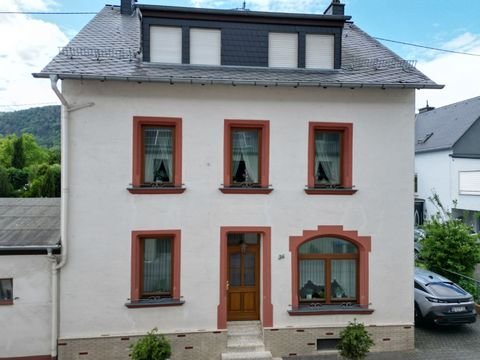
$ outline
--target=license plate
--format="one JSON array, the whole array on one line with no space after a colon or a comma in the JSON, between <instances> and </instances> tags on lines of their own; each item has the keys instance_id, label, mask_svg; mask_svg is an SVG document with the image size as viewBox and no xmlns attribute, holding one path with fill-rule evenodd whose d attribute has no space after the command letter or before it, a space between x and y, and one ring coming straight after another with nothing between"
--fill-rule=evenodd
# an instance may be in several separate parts
<instances>
[{"instance_id":1,"label":"license plate","mask_svg":"<svg viewBox=\"0 0 480 360\"><path fill-rule=\"evenodd\" d=\"M458 312L464 312L466 311L466 307L464 306L460 306L456 307L453 307L451 308L451 312L457 313Z\"/></svg>"}]
</instances>

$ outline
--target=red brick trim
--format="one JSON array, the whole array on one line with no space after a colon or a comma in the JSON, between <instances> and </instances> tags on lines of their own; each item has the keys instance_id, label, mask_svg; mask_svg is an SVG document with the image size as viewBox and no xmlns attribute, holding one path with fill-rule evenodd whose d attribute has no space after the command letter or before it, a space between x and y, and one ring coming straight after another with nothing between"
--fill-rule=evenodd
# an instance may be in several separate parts
<instances>
[{"instance_id":1,"label":"red brick trim","mask_svg":"<svg viewBox=\"0 0 480 360\"><path fill-rule=\"evenodd\" d=\"M261 189L256 189L257 191L269 188L269 140L270 136L269 131L269 120L250 120L224 119L224 176L223 183L224 187L222 192L227 193L262 194L269 193L267 192L253 192L251 188L243 188L239 187L235 192L230 192L231 185L231 168L232 164L231 143L231 132L233 128L240 128L261 129L260 163L260 185Z\"/></svg>"},{"instance_id":2,"label":"red brick trim","mask_svg":"<svg viewBox=\"0 0 480 360\"><path fill-rule=\"evenodd\" d=\"M55 357L51 357L51 355L34 355L32 356L13 357L0 357L0 360L54 360L57 358Z\"/></svg>"},{"instance_id":3,"label":"red brick trim","mask_svg":"<svg viewBox=\"0 0 480 360\"><path fill-rule=\"evenodd\" d=\"M337 237L353 243L357 246L359 253L359 274L358 278L359 296L358 302L361 307L368 308L369 300L368 291L369 287L368 283L369 275L369 258L368 254L371 250L371 238L368 236L359 236L357 231L348 231L343 229L343 226L329 225L318 226L317 230L304 230L302 236L291 236L289 239L289 249L291 253L291 261L292 287L291 291L292 297L292 310L296 311L298 307L298 248L305 242L318 237Z\"/></svg>"},{"instance_id":4,"label":"red brick trim","mask_svg":"<svg viewBox=\"0 0 480 360\"><path fill-rule=\"evenodd\" d=\"M142 185L143 175L143 141L142 126L165 126L174 127L174 143L173 186L179 188L182 184L182 118L160 117L156 117L134 116L133 121L133 150L132 183L133 188L139 187ZM158 193L167 193L165 192L155 192Z\"/></svg>"},{"instance_id":5,"label":"red brick trim","mask_svg":"<svg viewBox=\"0 0 480 360\"><path fill-rule=\"evenodd\" d=\"M131 264L131 293L130 298L132 303L140 299L141 291L141 248L140 243L142 238L150 237L169 236L173 236L172 263L173 261L172 298L178 300L180 299L180 280L181 246L181 230L146 230L144 231L132 231Z\"/></svg>"},{"instance_id":6,"label":"red brick trim","mask_svg":"<svg viewBox=\"0 0 480 360\"><path fill-rule=\"evenodd\" d=\"M334 131L342 132L343 136L341 151L342 155L341 160L341 186L347 188L352 188L352 163L353 153L352 155L353 147L353 123L317 122L309 122L308 153L308 188L315 188L315 130ZM320 194L322 193L311 193L313 194ZM321 189L325 191L329 189ZM348 195L346 193L341 195Z\"/></svg>"},{"instance_id":7,"label":"red brick trim","mask_svg":"<svg viewBox=\"0 0 480 360\"><path fill-rule=\"evenodd\" d=\"M220 297L217 309L217 325L218 329L226 329L227 325L227 295L225 285L227 281L227 237L229 233L260 233L262 236L261 241L262 255L262 267L261 271L262 281L262 292L261 296L262 302L262 310L261 314L263 327L273 327L273 306L271 302L271 227L255 227L239 226L237 227L221 227L220 232L220 274L219 293Z\"/></svg>"}]
</instances>

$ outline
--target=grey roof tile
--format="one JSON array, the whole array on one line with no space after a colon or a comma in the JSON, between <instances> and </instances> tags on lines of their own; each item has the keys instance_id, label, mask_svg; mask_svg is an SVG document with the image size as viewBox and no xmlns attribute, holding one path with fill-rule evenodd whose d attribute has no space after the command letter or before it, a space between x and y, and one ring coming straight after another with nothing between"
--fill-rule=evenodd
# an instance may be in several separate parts
<instances>
[{"instance_id":1,"label":"grey roof tile","mask_svg":"<svg viewBox=\"0 0 480 360\"><path fill-rule=\"evenodd\" d=\"M452 148L460 138L473 124L476 120L480 119L480 96L479 96L425 112L417 114L415 124L416 145L415 150L417 152L431 151Z\"/></svg>"},{"instance_id":2,"label":"grey roof tile","mask_svg":"<svg viewBox=\"0 0 480 360\"><path fill-rule=\"evenodd\" d=\"M0 247L4 248L9 247L43 247L54 246L58 244L60 240L60 198L0 198Z\"/></svg>"},{"instance_id":3,"label":"grey roof tile","mask_svg":"<svg viewBox=\"0 0 480 360\"><path fill-rule=\"evenodd\" d=\"M256 84L258 82L269 85L289 85L365 87L390 87L435 88L441 87L364 32L352 23L345 23L342 44L342 68L334 70L294 69L278 69L255 67L227 66L210 66L155 64L141 61L140 42L140 19L136 16L121 16L118 7L105 6L68 45L67 49L56 56L36 77L46 77L57 74L60 78L83 79L100 79L165 82L190 82Z\"/></svg>"}]
</instances>

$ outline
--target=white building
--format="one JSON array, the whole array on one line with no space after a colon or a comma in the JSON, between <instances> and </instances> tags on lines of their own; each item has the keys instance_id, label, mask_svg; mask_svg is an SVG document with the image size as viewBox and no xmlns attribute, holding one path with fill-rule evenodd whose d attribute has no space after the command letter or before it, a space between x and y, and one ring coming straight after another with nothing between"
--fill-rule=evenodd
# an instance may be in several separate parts
<instances>
[{"instance_id":1,"label":"white building","mask_svg":"<svg viewBox=\"0 0 480 360\"><path fill-rule=\"evenodd\" d=\"M480 167L480 96L435 109L431 107L425 108L416 116L416 124L415 167L417 188L416 193L417 219L420 219L422 212L422 204L426 205L423 210L424 216L429 217L435 214L438 210L428 198L436 192L444 206L452 210L454 216L461 218L476 231L480 231Z\"/></svg>"},{"instance_id":2,"label":"white building","mask_svg":"<svg viewBox=\"0 0 480 360\"><path fill-rule=\"evenodd\" d=\"M138 5L122 0L122 7L106 6L37 77L50 78L63 103L63 158L65 226L62 263L60 289L59 359L76 359L80 354L92 359L128 359L128 344L156 326L172 341L174 359L266 358L294 354L310 354L329 348L343 327L355 318L368 325L376 341L375 351L413 349L413 221L411 216L414 164L414 93L416 88L441 88L351 23L335 0L323 15L267 13ZM252 334L247 343L235 336L235 327L249 327ZM61 95L55 84L62 79Z\"/></svg>"}]
</instances>

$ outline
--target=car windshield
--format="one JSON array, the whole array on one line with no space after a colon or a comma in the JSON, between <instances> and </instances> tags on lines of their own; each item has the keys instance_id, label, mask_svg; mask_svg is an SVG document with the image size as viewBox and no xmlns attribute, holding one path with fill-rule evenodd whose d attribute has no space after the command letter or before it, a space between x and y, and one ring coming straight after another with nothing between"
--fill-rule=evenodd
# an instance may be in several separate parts
<instances>
[{"instance_id":1,"label":"car windshield","mask_svg":"<svg viewBox=\"0 0 480 360\"><path fill-rule=\"evenodd\" d=\"M453 297L464 296L468 294L462 289L455 285L455 284L447 282L434 282L436 283L431 283L427 284L427 286L430 292L434 295L441 297Z\"/></svg>"}]
</instances>

